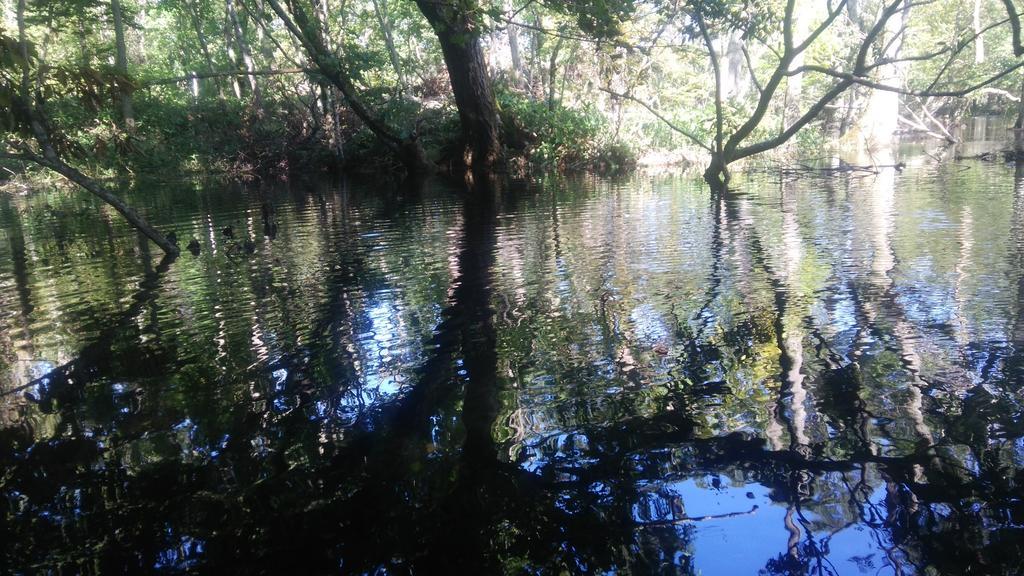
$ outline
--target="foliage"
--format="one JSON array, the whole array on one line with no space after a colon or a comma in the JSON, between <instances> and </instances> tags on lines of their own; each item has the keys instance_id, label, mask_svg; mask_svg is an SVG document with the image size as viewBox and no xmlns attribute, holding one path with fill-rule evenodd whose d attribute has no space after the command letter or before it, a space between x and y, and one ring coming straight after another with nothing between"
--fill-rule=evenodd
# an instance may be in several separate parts
<instances>
[{"instance_id":1,"label":"foliage","mask_svg":"<svg viewBox=\"0 0 1024 576\"><path fill-rule=\"evenodd\" d=\"M57 144L78 162L109 173L208 170L284 172L302 167L394 167L396 148L379 138L354 104L357 99L401 139L414 136L443 167L459 157L459 120L438 38L414 2L358 0L337 4L304 3L304 16L351 82L352 94L341 94L267 3L244 0L163 0L153 3L123 0L128 71L116 69L111 3L98 0L27 1L27 38L43 104ZM862 145L876 91L858 81L838 97L828 94L842 79L829 73L850 72L861 40L889 0L821 3L810 0L607 0L526 2L489 0L452 4L450 16L463 16L480 36L499 95L506 157L513 162L525 152L537 167L582 168L605 164L630 165L632 156L654 150L713 148L719 123L726 137L741 131L752 115L762 114L737 146L771 141L823 97L833 98L825 109L792 136L797 150L815 149L823 142ZM953 90L982 82L1018 65L1002 0L939 0L910 7L903 28L884 31L869 48L862 82L897 80L902 91ZM1021 82L1019 73L1006 74L965 99L900 96L898 113L905 118L934 116L938 134L972 112L1011 113ZM30 137L12 99L20 77L20 49L9 12L0 39L0 129ZM799 42L828 17L828 5L843 12L792 62L781 62L789 29ZM759 113L762 92L777 72L783 76ZM125 98L136 104L131 130L119 105ZM891 71L884 64L894 46L905 59ZM722 93L716 94L711 55L717 58ZM975 53L979 26L985 50ZM973 22L973 4L977 4L982 20Z\"/></svg>"},{"instance_id":2,"label":"foliage","mask_svg":"<svg viewBox=\"0 0 1024 576\"><path fill-rule=\"evenodd\" d=\"M529 99L510 91L501 91L498 95L504 128L508 133L505 138L507 142L519 140L526 134L528 142L524 143L524 154L536 167L561 168L600 167L615 170L629 167L635 163L634 155L626 144L607 140L607 121L593 105L578 109L557 106L552 110L547 104Z\"/></svg>"}]
</instances>

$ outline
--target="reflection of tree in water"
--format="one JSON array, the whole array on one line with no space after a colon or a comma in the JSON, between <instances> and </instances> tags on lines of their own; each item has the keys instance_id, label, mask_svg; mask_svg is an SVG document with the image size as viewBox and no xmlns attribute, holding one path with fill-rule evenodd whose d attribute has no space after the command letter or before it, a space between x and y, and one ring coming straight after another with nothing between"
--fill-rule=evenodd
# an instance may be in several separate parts
<instances>
[{"instance_id":1,"label":"reflection of tree in water","mask_svg":"<svg viewBox=\"0 0 1024 576\"><path fill-rule=\"evenodd\" d=\"M333 421L348 397L362 397L358 340L375 293L389 282L380 268L401 263L371 262L348 240L360 230L340 232L328 206L319 207L320 238L333 269L304 346L278 346L252 380L260 400L226 398L216 435L193 421L162 437L143 438L144 426L81 393L61 394L103 376L131 377L122 363L104 364L85 350L81 358L51 375L42 408L60 416L55 435L27 450L33 440L15 428L0 433L4 470L4 554L24 565L172 568L229 565L241 572L278 571L308 565L322 572L558 572L693 573L696 535L707 518L690 516L674 482L710 478L767 487L772 503L787 510L780 526L790 540L764 568L769 574L836 573L830 539L855 524L868 528L887 558L862 559L866 569L886 563L951 573L980 562L989 573L1019 565L1020 465L1009 452L1020 433L1019 405L1010 405L1013 355L987 397L977 390L964 398L959 418L941 414L930 387L942 386L913 363L919 328L902 308L886 272L896 263L889 230L865 227L877 240L878 274L825 257L832 309L850 304L856 336L839 338L812 312L813 299L796 275L816 248L792 198L785 196L778 245L755 222L761 215L742 197L716 197L710 207L708 292L693 306L651 312L677 337L666 382L631 322L631 286L622 286L624 244L607 253L595 273L569 261L581 234L553 208L545 217L552 241L544 258L523 257L523 273L585 288L594 305L569 306L499 292L501 217L512 212L498 183L478 180L471 185L453 230L448 299L412 381L399 394L360 406L355 420ZM722 432L701 420L710 412L748 410L732 405L737 373L758 362L767 366L770 397L756 405L779 429ZM544 368L566 384L564 407L549 410L531 397L520 378L540 350ZM269 336L269 310L256 308L249 323ZM140 348L123 334L113 357L132 357ZM145 360L170 371L174 360L158 353ZM595 387L611 383L625 389L596 398ZM599 382L588 364L593 361L612 373ZM517 435L505 433L512 414L521 422ZM151 304L152 291L142 290L136 301ZM753 315L731 309L754 301ZM115 322L111 333L137 329ZM262 291L266 279L244 289ZM277 274L266 267L251 276ZM132 460L124 450L145 451ZM736 514L765 512L741 507ZM409 191L410 207L421 201Z\"/></svg>"}]
</instances>

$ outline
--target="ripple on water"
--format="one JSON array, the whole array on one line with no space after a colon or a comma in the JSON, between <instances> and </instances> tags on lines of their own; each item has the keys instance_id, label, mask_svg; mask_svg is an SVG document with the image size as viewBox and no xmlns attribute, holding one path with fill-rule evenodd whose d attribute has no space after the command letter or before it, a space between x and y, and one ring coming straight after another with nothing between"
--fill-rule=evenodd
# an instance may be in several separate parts
<instances>
[{"instance_id":1,"label":"ripple on water","mask_svg":"<svg viewBox=\"0 0 1024 576\"><path fill-rule=\"evenodd\" d=\"M262 561L278 553L367 572L435 567L423 557L465 548L464 534L483 537L481 552L518 571L650 571L668 566L705 573L792 572L826 563L837 571L959 572L965 557L1017 561L1024 556L1014 531L1024 446L1020 441L1023 206L1006 167L978 165L973 172L923 166L861 179L782 183L752 177L739 192L713 197L694 179L637 177L615 181L553 177L537 183L502 183L494 203L468 202L440 181L393 196L374 186L335 183L143 186L128 196L161 227L202 246L163 269L154 250L89 199L55 192L0 200L0 459L11 464L1 491L17 508L11 530L25 536L1 550L49 567L90 549L103 558L176 570L221 566L238 554ZM96 534L125 535L101 544Z\"/></svg>"}]
</instances>

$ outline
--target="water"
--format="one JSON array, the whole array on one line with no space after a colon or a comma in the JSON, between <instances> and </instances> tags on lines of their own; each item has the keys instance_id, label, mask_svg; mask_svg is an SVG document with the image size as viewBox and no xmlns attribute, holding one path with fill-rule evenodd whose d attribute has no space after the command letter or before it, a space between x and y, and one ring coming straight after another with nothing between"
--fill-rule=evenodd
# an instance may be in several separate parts
<instances>
[{"instance_id":1,"label":"water","mask_svg":"<svg viewBox=\"0 0 1024 576\"><path fill-rule=\"evenodd\" d=\"M693 178L662 176L613 180L550 177L534 182L431 182L400 187L352 182L245 185L146 183L129 194L131 201L183 240L196 237L203 251L167 264L112 212L82 194L0 195L0 567L17 572L312 572L317 573L1020 574L1024 561L1024 182L1011 167L981 163L935 166L924 159L899 172L782 182L769 174L751 176L727 197L714 197Z\"/></svg>"}]
</instances>

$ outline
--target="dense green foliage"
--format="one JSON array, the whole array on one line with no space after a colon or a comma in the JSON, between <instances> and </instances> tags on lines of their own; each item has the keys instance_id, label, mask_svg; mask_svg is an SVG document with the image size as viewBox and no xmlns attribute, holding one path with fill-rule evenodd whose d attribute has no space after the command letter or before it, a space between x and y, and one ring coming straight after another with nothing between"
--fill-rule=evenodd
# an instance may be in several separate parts
<instances>
[{"instance_id":1,"label":"dense green foliage","mask_svg":"<svg viewBox=\"0 0 1024 576\"><path fill-rule=\"evenodd\" d=\"M378 170L399 166L401 141L419 143L430 161L444 167L458 163L465 137L466 105L451 96L457 80L442 47L478 42L496 97L481 91L482 100L497 99L504 159L511 168L622 168L653 154L706 162L709 153L727 164L753 153L797 144L797 149L818 150L825 144L878 149L895 131L924 133L955 143L962 117L973 112L1014 114L1023 81L1011 24L1021 7L1002 0L945 0L920 4L899 0L841 0L829 3L806 0L611 0L524 2L475 1L452 4L441 15L448 24L431 25L423 4L393 0L259 2L244 0L4 0L0 33L0 96L8 151L36 145L14 102L28 67L29 90L55 144L77 165L97 173L264 172L340 168ZM26 62L18 38L23 31L28 45Z\"/></svg>"}]
</instances>

